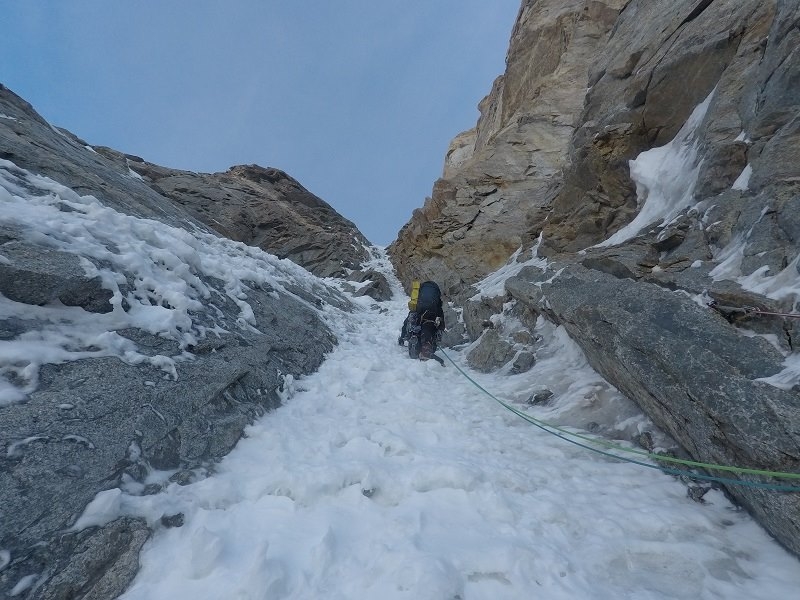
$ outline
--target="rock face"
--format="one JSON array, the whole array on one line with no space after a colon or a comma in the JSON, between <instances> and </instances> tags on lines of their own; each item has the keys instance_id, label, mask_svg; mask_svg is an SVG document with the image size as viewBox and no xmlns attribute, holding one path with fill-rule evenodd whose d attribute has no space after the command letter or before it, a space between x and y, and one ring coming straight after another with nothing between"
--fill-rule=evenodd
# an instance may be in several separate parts
<instances>
[{"instance_id":1,"label":"rock face","mask_svg":"<svg viewBox=\"0 0 800 600\"><path fill-rule=\"evenodd\" d=\"M349 270L357 269L369 256L368 249L369 243L351 221L345 219L324 201L308 191L283 171L256 165L234 166L225 173L201 174L169 169L145 162L128 159L128 165L156 190L183 208L196 219L228 238L261 248L282 258L288 258L320 277L343 276Z\"/></svg>"},{"instance_id":2,"label":"rock face","mask_svg":"<svg viewBox=\"0 0 800 600\"><path fill-rule=\"evenodd\" d=\"M400 232L390 251L401 279L436 279L462 306L469 338L480 337L483 323L506 302L515 302L565 328L601 374L636 402L698 461L800 473L800 388L791 372L782 369L798 356L800 319L760 315L741 306L779 313L800 313L800 95L800 5L796 2L746 0L594 1L524 0L512 35L506 69L482 103L478 126L455 139L431 197ZM728 489L785 547L800 555L800 501L799 496L730 485ZM549 267L523 269L494 297L469 300L475 292L471 287L500 266L520 247L548 260ZM705 306L712 300L728 310L721 315Z\"/></svg>"},{"instance_id":3,"label":"rock face","mask_svg":"<svg viewBox=\"0 0 800 600\"><path fill-rule=\"evenodd\" d=\"M96 152L71 134L52 128L26 103L0 85L0 343L5 351L0 356L0 597L28 584L26 599L114 598L126 588L138 569L138 552L152 531L144 522L129 517L78 530L70 529L96 493L120 487L133 494L151 494L168 482L186 483L204 475L238 441L245 426L287 397L286 381L315 370L336 341L317 311L323 304L349 311L350 302L297 266L219 237L203 225L200 213L212 207L199 199L188 212L176 199L192 196L176 174L111 151ZM271 224L281 231L267 244L278 244L294 227L332 245L323 249L285 246L285 252L323 274L341 273L342 265L357 266L358 251L336 255L335 243L365 242L353 227L283 173L258 167L237 167L220 176L184 175L209 197L227 193L235 209L256 215L260 203L282 206L249 229L231 213L218 213L226 227L252 242L267 240ZM152 527L181 526L181 515L166 515ZM176 195L171 201L158 191L159 181ZM331 223L330 239L313 229ZM161 279L180 287L177 295Z\"/></svg>"},{"instance_id":4,"label":"rock face","mask_svg":"<svg viewBox=\"0 0 800 600\"><path fill-rule=\"evenodd\" d=\"M168 169L106 147L91 147L69 132L55 129L38 115L31 106L0 84L0 112L8 118L0 118L0 157L36 173L43 173L81 194L92 194L103 198L104 204L144 217L171 218L176 225L189 215L210 229L228 238L261 248L281 258L288 258L319 276L342 276L349 270L356 269L369 257L367 240L353 224L283 171L252 165L235 166L224 173L207 174ZM130 190L138 200L135 204L121 190Z\"/></svg>"},{"instance_id":5,"label":"rock face","mask_svg":"<svg viewBox=\"0 0 800 600\"><path fill-rule=\"evenodd\" d=\"M569 143L581 115L588 79L587 64L594 58L614 24L619 9L626 3L622 0L593 1L573 0L566 2L523 2L508 50L506 73L495 81L491 93L480 102L481 117L475 129L456 138L448 153L443 178L435 182L431 196L399 233L397 241L390 246L390 254L402 280L433 279L441 285L445 293L452 294L504 264L516 249L537 237L560 186L562 169L567 165Z\"/></svg>"}]
</instances>

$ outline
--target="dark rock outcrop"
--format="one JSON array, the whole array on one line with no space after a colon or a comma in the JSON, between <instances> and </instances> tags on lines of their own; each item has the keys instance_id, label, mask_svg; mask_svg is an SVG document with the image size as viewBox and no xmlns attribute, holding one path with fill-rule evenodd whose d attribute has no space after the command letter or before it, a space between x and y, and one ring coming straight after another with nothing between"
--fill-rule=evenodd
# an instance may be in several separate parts
<instances>
[{"instance_id":1,"label":"dark rock outcrop","mask_svg":"<svg viewBox=\"0 0 800 600\"><path fill-rule=\"evenodd\" d=\"M476 340L491 314L511 300L566 328L597 370L644 409L697 460L771 470L800 472L800 439L797 428L800 390L770 378L783 370L786 358L796 358L800 320L742 310L743 306L774 313L800 313L800 211L800 51L800 4L773 0L588 1L524 0L511 39L505 71L480 105L481 116L475 129L456 137L446 158L443 177L434 184L432 196L401 231L389 250L402 281L423 277L435 279L464 306L464 318L471 340ZM728 489L783 545L800 555L800 500L794 495L731 485ZM507 282L505 292L471 301L471 286L506 262L514 250L532 248L551 262L546 274L529 268ZM728 311L720 314L705 306L712 300Z\"/></svg>"}]
</instances>

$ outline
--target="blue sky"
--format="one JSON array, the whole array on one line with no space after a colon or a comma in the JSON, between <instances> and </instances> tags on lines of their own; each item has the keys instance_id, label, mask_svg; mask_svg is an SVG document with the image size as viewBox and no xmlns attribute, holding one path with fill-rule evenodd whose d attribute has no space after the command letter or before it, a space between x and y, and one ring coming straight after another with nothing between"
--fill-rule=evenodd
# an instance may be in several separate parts
<instances>
[{"instance_id":1,"label":"blue sky","mask_svg":"<svg viewBox=\"0 0 800 600\"><path fill-rule=\"evenodd\" d=\"M168 167L207 172L222 171L235 164L255 163L285 170L351 220L376 244L387 245L430 193L434 180L440 175L448 143L456 134L475 125L479 100L490 90L493 79L504 71L505 52L520 0L338 0L334 1L272 0L152 0L134 3L103 0L6 2L0 26L0 81L32 104L52 124L64 127L94 145L106 145Z\"/></svg>"}]
</instances>

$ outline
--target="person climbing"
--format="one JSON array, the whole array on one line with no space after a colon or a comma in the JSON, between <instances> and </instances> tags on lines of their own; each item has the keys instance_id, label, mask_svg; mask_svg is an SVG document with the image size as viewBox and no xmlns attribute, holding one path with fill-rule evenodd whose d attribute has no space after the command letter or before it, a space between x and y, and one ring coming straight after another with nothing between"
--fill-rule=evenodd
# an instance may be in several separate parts
<instances>
[{"instance_id":1,"label":"person climbing","mask_svg":"<svg viewBox=\"0 0 800 600\"><path fill-rule=\"evenodd\" d=\"M440 288L434 281L427 281L421 283L415 281L412 285L411 299L408 304L409 313L403 323L398 343L403 346L405 340L409 340L409 356L423 360L433 358L438 359L434 354L442 333L445 329L445 323Z\"/></svg>"}]
</instances>

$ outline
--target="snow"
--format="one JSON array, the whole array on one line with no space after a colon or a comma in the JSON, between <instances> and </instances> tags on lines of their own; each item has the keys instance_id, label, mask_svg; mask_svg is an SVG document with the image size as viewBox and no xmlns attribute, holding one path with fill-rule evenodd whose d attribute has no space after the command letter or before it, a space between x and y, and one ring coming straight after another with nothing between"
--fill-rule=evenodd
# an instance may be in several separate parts
<instances>
[{"instance_id":1,"label":"snow","mask_svg":"<svg viewBox=\"0 0 800 600\"><path fill-rule=\"evenodd\" d=\"M98 493L92 501L84 510L82 514L72 527L70 531L79 531L87 527L105 524L111 521L119 515L122 502L122 491L118 488L113 488Z\"/></svg>"},{"instance_id":2,"label":"snow","mask_svg":"<svg viewBox=\"0 0 800 600\"><path fill-rule=\"evenodd\" d=\"M160 494L144 495L145 484L131 480L99 493L72 526L72 531L102 525L122 515L143 516L156 531L141 555L141 569L124 599L313 598L513 599L678 598L789 598L800 585L799 564L744 513L713 489L702 504L688 500L684 483L658 472L588 452L531 426L486 396L451 365L410 360L396 339L407 303L383 253L374 250L370 266L388 274L396 299L380 306L367 297L352 298L359 311L353 316L328 305L319 311L341 341L315 374L297 379L285 373L279 393L285 405L249 426L241 442L208 476L189 485L168 484ZM289 283L314 292L324 283L296 265L240 244L122 214L49 180L0 160L0 214L31 241L103 262L102 270L84 260L87 274L99 274L113 294L111 314L101 315L59 305L29 307L0 297L0 318L36 319L44 324L41 332L0 343L0 398L11 403L35 387L38 365L93 356L116 356L130 362L151 360L113 332L130 325L170 337L183 345L226 328L258 328L247 300L248 285L263 285L285 295ZM537 323L537 362L527 374L468 374L492 393L531 415L560 426L599 433L619 443L637 433L652 432L658 447L670 443L638 409L590 368L585 356L563 329L540 319ZM534 248L529 259L517 253L506 267L480 284L478 294L497 294L506 279L527 264L547 267ZM225 324L208 299L228 298L240 307L239 321ZM8 445L8 457L27 444L48 442L48 435L33 433ZM183 355L156 358L168 376L179 376ZM17 581L10 594L21 595L37 584L41 574L28 574ZM554 395L545 406L529 406L530 394L546 386ZM123 278L136 282L125 298L132 310L121 310ZM160 519L182 513L184 525L168 529ZM172 472L152 472L146 482L167 482ZM447 353L465 371L465 349ZM220 279L220 288L206 287L199 274ZM513 327L513 320L506 315L495 318L498 327ZM61 439L91 445L88 439L70 433ZM142 458L138 443L128 447L129 458ZM10 552L0 549L0 562L9 563ZM326 280L324 285L346 288L342 282ZM773 281L775 294L789 284Z\"/></svg>"},{"instance_id":3,"label":"snow","mask_svg":"<svg viewBox=\"0 0 800 600\"><path fill-rule=\"evenodd\" d=\"M44 324L39 330L25 333L12 340L0 340L0 406L20 401L36 388L40 365L94 357L116 357L129 364L147 363L163 370L166 376L177 380L179 363L193 358L185 349L206 336L237 328L255 328L255 320L246 295L251 285L292 295L291 287L322 286L319 280L311 282L306 271L295 264L246 245L221 238L200 230L191 232L150 219L139 218L115 211L91 196L82 196L52 180L21 169L8 160L0 160L0 216L5 224L22 231L26 241L78 255L88 276L100 276L104 287L113 292L111 313L99 314L55 303L44 306L25 305L0 296L0 319L36 320ZM181 352L172 356L142 354L133 342L115 331L131 327L178 341ZM240 310L237 322L226 322L213 307L216 298L232 300ZM217 289L206 284L199 275L222 282ZM127 283L133 288L123 293L121 286Z\"/></svg>"},{"instance_id":4,"label":"snow","mask_svg":"<svg viewBox=\"0 0 800 600\"><path fill-rule=\"evenodd\" d=\"M548 267L548 260L538 257L538 249L542 239L541 233L536 243L528 252L530 257L519 260L522 253L522 248L519 248L508 260L507 264L502 267L474 285L477 291L470 299L474 301L484 298L491 298L505 295L504 285L506 280L517 275L525 266L534 266L544 270Z\"/></svg>"},{"instance_id":5,"label":"snow","mask_svg":"<svg viewBox=\"0 0 800 600\"><path fill-rule=\"evenodd\" d=\"M760 381L781 389L790 390L800 383L800 353L787 354L783 364L784 368L779 372L769 377L756 379L756 381Z\"/></svg>"},{"instance_id":6,"label":"snow","mask_svg":"<svg viewBox=\"0 0 800 600\"><path fill-rule=\"evenodd\" d=\"M751 165L747 164L744 168L742 172L737 178L733 184L732 187L733 190L748 191L749 180L752 174L753 170Z\"/></svg>"},{"instance_id":7,"label":"snow","mask_svg":"<svg viewBox=\"0 0 800 600\"><path fill-rule=\"evenodd\" d=\"M15 585L11 590L9 594L12 597L19 595L29 590L35 583L40 576L37 574L31 574L21 578Z\"/></svg>"},{"instance_id":8,"label":"snow","mask_svg":"<svg viewBox=\"0 0 800 600\"><path fill-rule=\"evenodd\" d=\"M713 89L706 99L695 108L686 122L674 138L664 146L645 151L629 162L631 177L636 184L639 212L633 221L596 246L601 247L618 245L634 237L645 227L658 222L659 227L666 225L685 209L695 204L693 196L702 160L698 158L698 141L695 134L703 120L715 91Z\"/></svg>"},{"instance_id":9,"label":"snow","mask_svg":"<svg viewBox=\"0 0 800 600\"><path fill-rule=\"evenodd\" d=\"M784 301L792 306L794 310L800 310L800 255L794 257L784 269L775 274L771 274L767 265L763 266L746 275L743 274L741 265L748 242L756 225L769 213L771 207L765 206L762 210L759 218L747 232L742 235L735 236L725 247L715 252L714 259L718 264L709 274L714 280L733 280L745 289L778 301Z\"/></svg>"},{"instance_id":10,"label":"snow","mask_svg":"<svg viewBox=\"0 0 800 600\"><path fill-rule=\"evenodd\" d=\"M362 309L356 317L331 314L340 343L315 374L286 383L285 405L256 422L210 477L186 486L172 484L158 495L106 495L81 518L99 520L120 514L141 515L158 529L141 554L141 571L122 599L213 598L450 598L475 599L718 598L768 599L793 596L800 582L798 563L745 514L712 489L702 505L688 499L685 486L672 477L589 453L536 429L492 401L450 365L410 360L395 339L406 310L399 284L392 278L397 298L379 308L369 299L356 298ZM588 366L585 357L564 331L541 320L535 329L541 340L535 367L526 375L470 375L483 386L533 415L564 426L584 426L590 421L653 432L653 425ZM534 388L544 385L556 393L550 406L533 408L523 401ZM158 527L160 517L181 513L186 517L181 528ZM447 352L465 370L463 352Z\"/></svg>"},{"instance_id":11,"label":"snow","mask_svg":"<svg viewBox=\"0 0 800 600\"><path fill-rule=\"evenodd\" d=\"M13 121L19 121L16 118L2 113L0 113L0 119L12 120Z\"/></svg>"},{"instance_id":12,"label":"snow","mask_svg":"<svg viewBox=\"0 0 800 600\"><path fill-rule=\"evenodd\" d=\"M133 179L138 179L136 180L144 181L144 178L138 173L129 167L128 170L128 176Z\"/></svg>"},{"instance_id":13,"label":"snow","mask_svg":"<svg viewBox=\"0 0 800 600\"><path fill-rule=\"evenodd\" d=\"M784 269L777 273L771 274L768 266L763 266L746 275L742 273L742 262L747 245L755 225L744 234L734 237L729 244L715 253L714 260L719 264L708 274L715 280L728 280L736 282L744 289L783 303L795 314L800 312L800 254L794 257ZM782 370L772 376L758 380L788 391L800 383L800 355L796 353L786 353ZM762 210L759 221L770 211L768 206Z\"/></svg>"}]
</instances>

